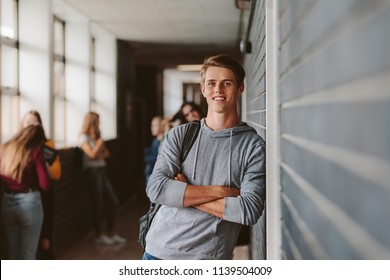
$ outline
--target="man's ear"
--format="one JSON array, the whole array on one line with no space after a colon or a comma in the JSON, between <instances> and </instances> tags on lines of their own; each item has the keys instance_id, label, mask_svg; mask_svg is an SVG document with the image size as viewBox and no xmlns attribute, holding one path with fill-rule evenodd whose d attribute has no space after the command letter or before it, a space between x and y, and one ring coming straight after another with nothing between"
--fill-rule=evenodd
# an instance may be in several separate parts
<instances>
[{"instance_id":1,"label":"man's ear","mask_svg":"<svg viewBox=\"0 0 390 280\"><path fill-rule=\"evenodd\" d=\"M203 96L204 97L205 97L204 94L204 87L202 83L200 83L200 86L201 92Z\"/></svg>"},{"instance_id":2,"label":"man's ear","mask_svg":"<svg viewBox=\"0 0 390 280\"><path fill-rule=\"evenodd\" d=\"M238 87L238 96L241 96L243 94L245 87L244 83L240 83L242 84Z\"/></svg>"}]
</instances>

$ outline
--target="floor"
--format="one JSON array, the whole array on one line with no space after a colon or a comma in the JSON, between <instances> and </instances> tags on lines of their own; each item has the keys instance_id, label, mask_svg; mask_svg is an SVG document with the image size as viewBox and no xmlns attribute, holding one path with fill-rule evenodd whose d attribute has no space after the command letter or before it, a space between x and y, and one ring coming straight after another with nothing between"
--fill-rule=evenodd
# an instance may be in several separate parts
<instances>
[{"instance_id":1,"label":"floor","mask_svg":"<svg viewBox=\"0 0 390 280\"><path fill-rule=\"evenodd\" d=\"M86 236L76 244L68 250L55 258L62 260L137 260L141 259L143 251L137 240L138 238L138 218L146 212L148 205L144 203L139 203L140 200L134 198L122 208L117 218L117 233L127 239L126 244L120 245L106 245L96 244L94 241L95 237L92 232ZM245 260L249 259L248 246L237 246L234 252L233 259L238 260Z\"/></svg>"}]
</instances>

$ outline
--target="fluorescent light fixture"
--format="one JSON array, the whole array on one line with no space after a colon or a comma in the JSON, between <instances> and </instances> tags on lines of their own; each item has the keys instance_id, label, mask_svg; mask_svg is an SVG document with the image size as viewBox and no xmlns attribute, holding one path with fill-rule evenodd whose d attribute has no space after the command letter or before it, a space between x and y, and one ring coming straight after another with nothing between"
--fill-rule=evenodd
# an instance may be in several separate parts
<instances>
[{"instance_id":1,"label":"fluorescent light fixture","mask_svg":"<svg viewBox=\"0 0 390 280\"><path fill-rule=\"evenodd\" d=\"M200 64L188 64L186 65L179 65L177 66L177 70L184 71L200 71L202 67L202 65Z\"/></svg>"}]
</instances>

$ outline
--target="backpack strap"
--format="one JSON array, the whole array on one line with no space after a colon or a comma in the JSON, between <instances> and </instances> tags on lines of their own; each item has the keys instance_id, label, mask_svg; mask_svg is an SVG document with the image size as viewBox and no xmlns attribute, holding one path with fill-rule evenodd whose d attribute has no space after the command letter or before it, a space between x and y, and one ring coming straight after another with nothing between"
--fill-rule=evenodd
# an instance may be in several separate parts
<instances>
[{"instance_id":1,"label":"backpack strap","mask_svg":"<svg viewBox=\"0 0 390 280\"><path fill-rule=\"evenodd\" d=\"M183 163L192 147L198 135L200 127L200 121L193 121L189 123L187 130L185 134L182 147L182 151L180 157L180 162Z\"/></svg>"},{"instance_id":2,"label":"backpack strap","mask_svg":"<svg viewBox=\"0 0 390 280\"><path fill-rule=\"evenodd\" d=\"M140 242L145 252L146 242L146 236L151 226L153 220L161 205L154 203L150 203L150 207L147 213L139 219L140 230L139 233L138 242ZM200 121L194 121L189 123L187 130L186 130L183 142L182 149L180 156L181 164L185 160L198 135L200 127Z\"/></svg>"}]
</instances>

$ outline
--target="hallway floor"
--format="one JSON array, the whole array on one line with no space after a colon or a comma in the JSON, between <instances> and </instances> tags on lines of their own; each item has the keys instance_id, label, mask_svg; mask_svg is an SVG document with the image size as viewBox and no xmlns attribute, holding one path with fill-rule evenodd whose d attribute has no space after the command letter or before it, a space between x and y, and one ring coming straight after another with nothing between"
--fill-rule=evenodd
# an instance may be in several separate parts
<instances>
[{"instance_id":1,"label":"hallway floor","mask_svg":"<svg viewBox=\"0 0 390 280\"><path fill-rule=\"evenodd\" d=\"M96 244L94 235L92 232L86 236L71 248L56 257L57 259L64 260L140 260L142 256L143 251L141 246L138 242L138 219L146 212L148 205L141 198L141 200L134 198L133 200L126 204L120 212L117 218L117 233L128 240L125 244L111 245ZM249 256L248 246L237 246L235 250L233 259L242 260L247 260Z\"/></svg>"}]
</instances>

